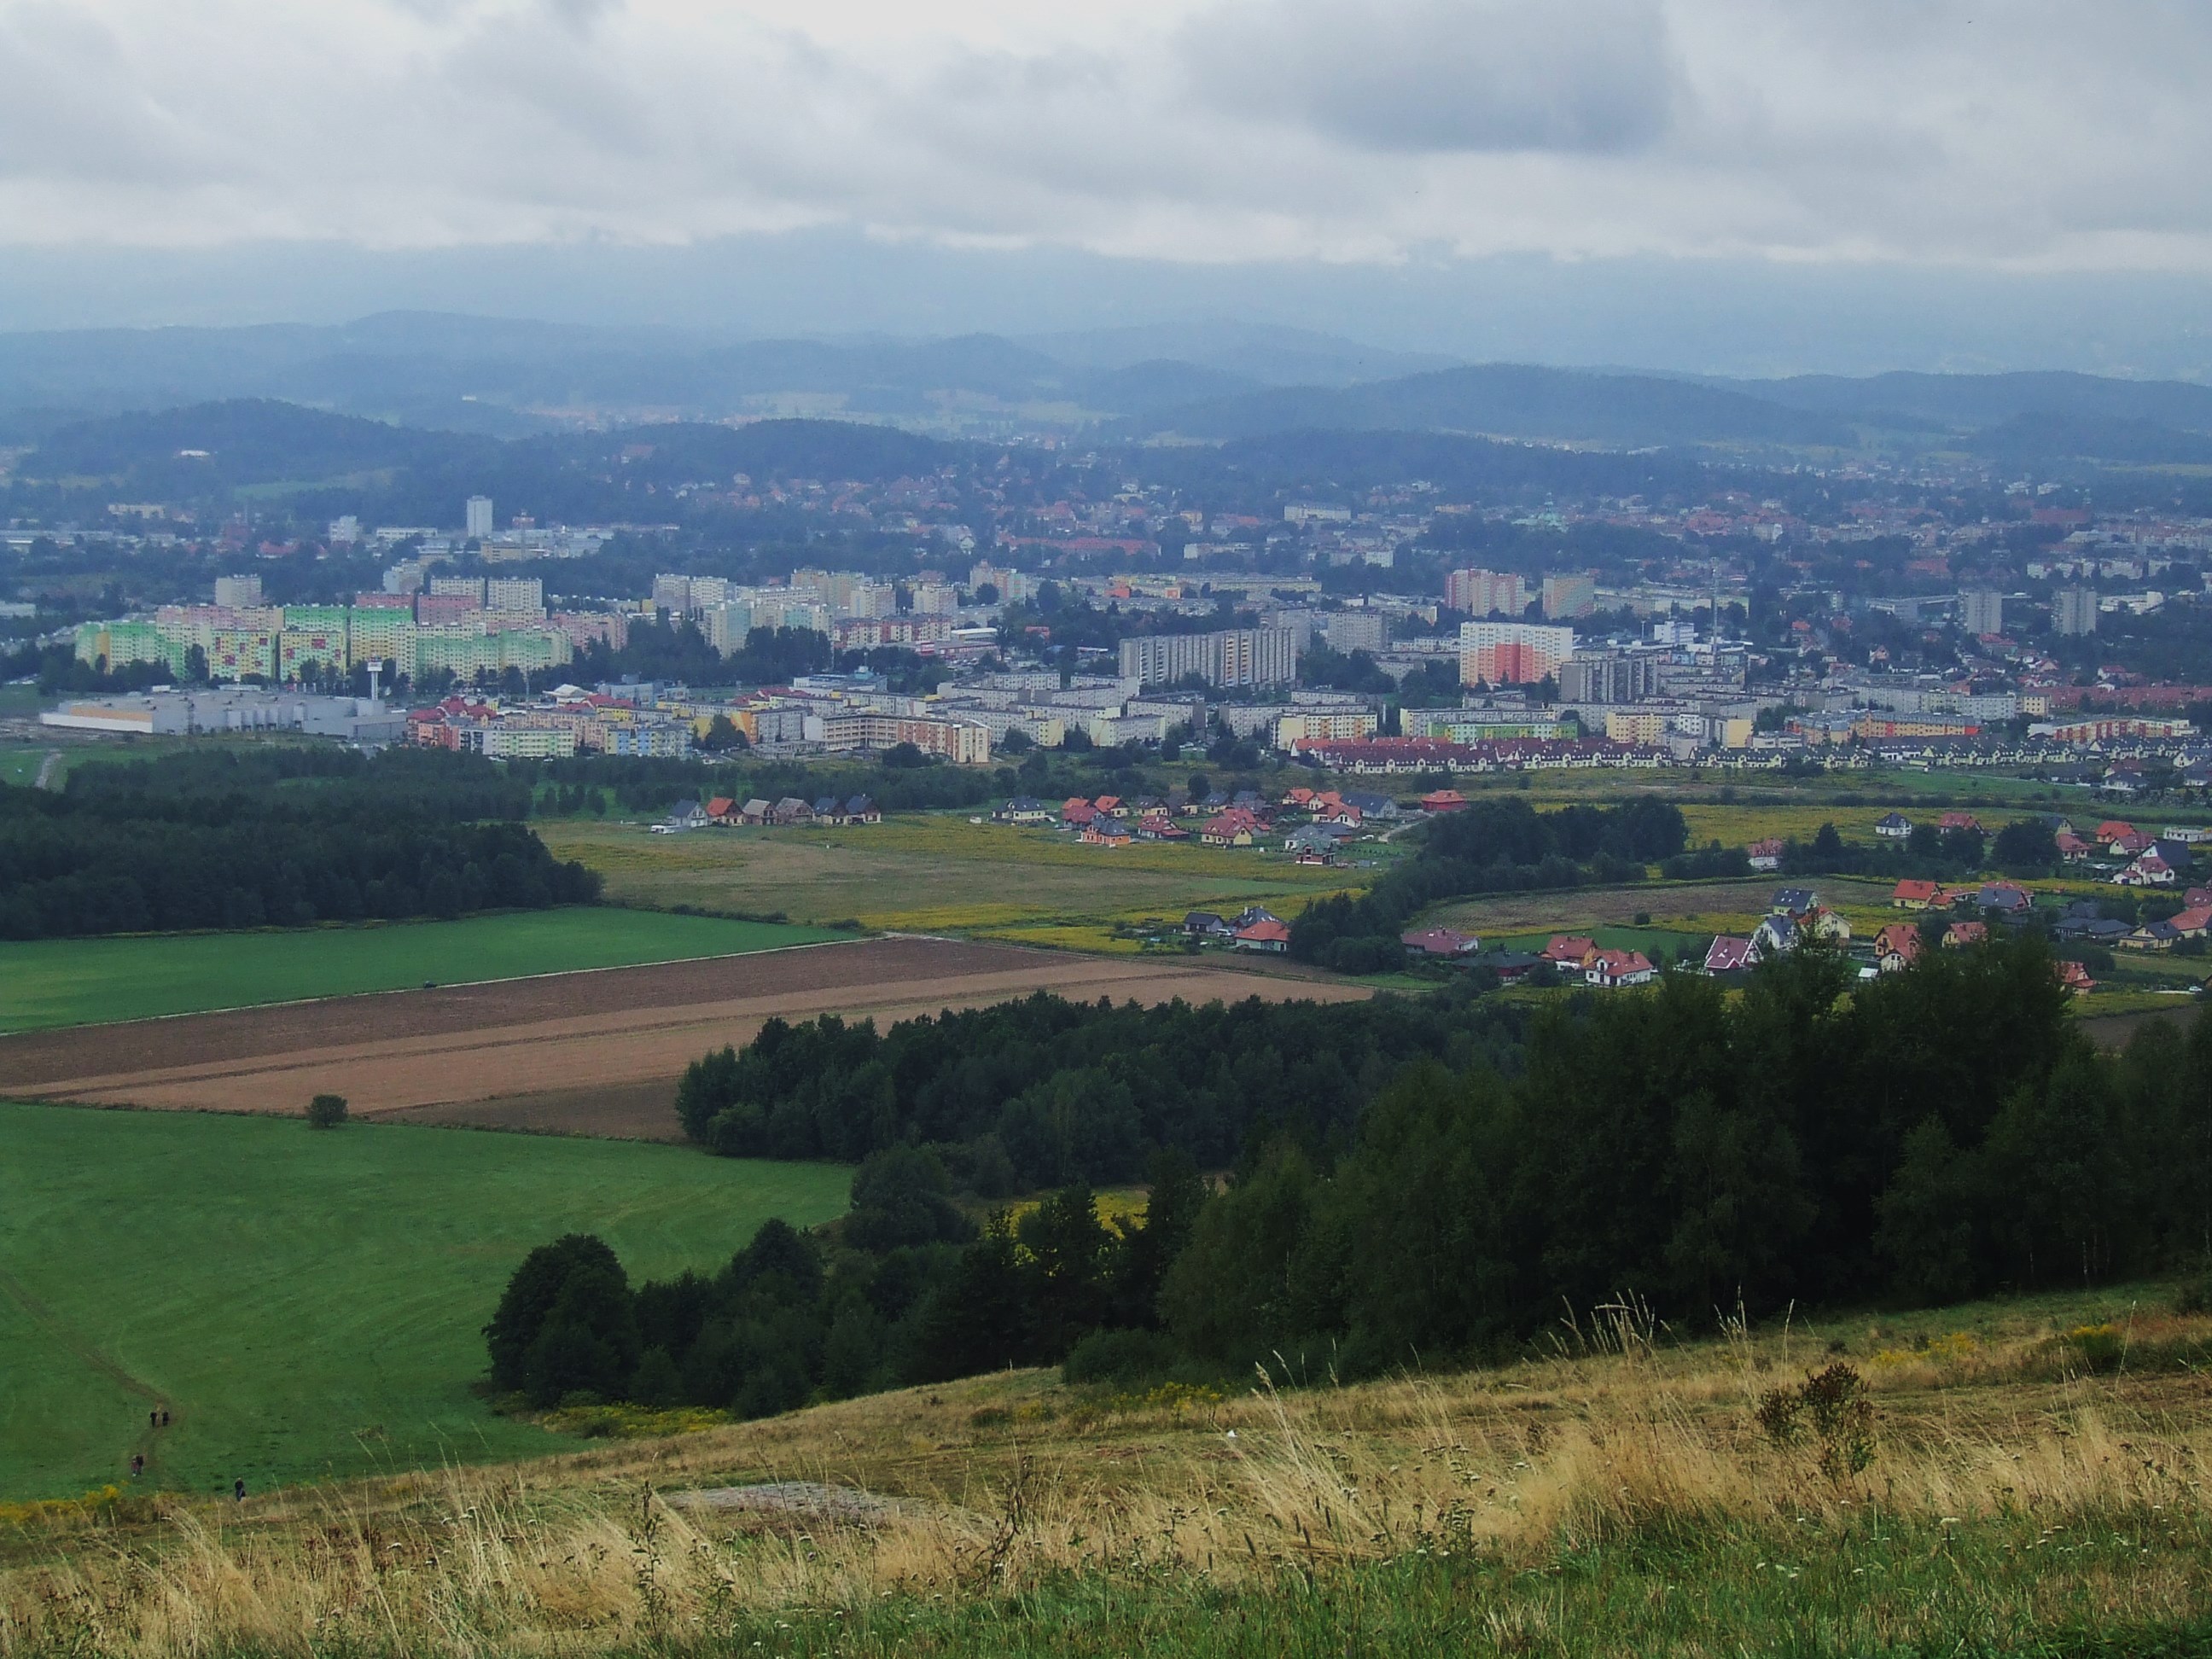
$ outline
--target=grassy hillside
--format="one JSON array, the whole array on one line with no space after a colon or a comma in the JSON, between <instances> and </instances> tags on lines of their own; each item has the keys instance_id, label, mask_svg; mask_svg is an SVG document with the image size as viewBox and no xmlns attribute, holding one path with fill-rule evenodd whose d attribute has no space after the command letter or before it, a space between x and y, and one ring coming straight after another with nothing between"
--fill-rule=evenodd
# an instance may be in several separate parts
<instances>
[{"instance_id":1,"label":"grassy hillside","mask_svg":"<svg viewBox=\"0 0 2212 1659\"><path fill-rule=\"evenodd\" d=\"M663 1274L726 1259L771 1214L810 1225L843 1209L848 1172L825 1165L734 1164L666 1146L359 1124L319 1133L298 1121L13 1105L0 1106L0 1500L67 1496L120 1478L133 1450L150 1456L149 1485L204 1493L243 1475L258 1492L280 1481L538 1453L548 1444L543 1430L495 1417L468 1389L485 1367L480 1331L514 1266L529 1249L568 1231L599 1231L638 1274ZM172 1409L173 1426L149 1436L144 1414L156 1400Z\"/></svg>"},{"instance_id":2,"label":"grassy hillside","mask_svg":"<svg viewBox=\"0 0 2212 1659\"><path fill-rule=\"evenodd\" d=\"M0 1006L0 1031L105 1022L414 987L424 982L466 983L575 969L617 967L761 951L837 937L820 930L592 906L365 927L0 943L0 978L10 989Z\"/></svg>"},{"instance_id":3,"label":"grassy hillside","mask_svg":"<svg viewBox=\"0 0 2212 1659\"><path fill-rule=\"evenodd\" d=\"M924 1655L1717 1654L2197 1654L2212 1645L2212 1526L2204 1487L2212 1443L2196 1382L2212 1319L2175 1314L2170 1289L2140 1287L1899 1316L1796 1319L1688 1339L1627 1306L1565 1318L1548 1352L1496 1370L1283 1393L1236 1385L1067 1388L1048 1373L1019 1372L485 1472L216 1504L121 1506L88 1549L82 1511L34 1517L13 1547L0 1540L0 1615L22 1638L134 1656L239 1649L452 1655L524 1651ZM1769 1432L1767 1398L1838 1364L1863 1381L1836 1430L1801 1411L1794 1434ZM855 1488L841 1517L805 1492L752 1495L753 1509L702 1509L686 1493L781 1480Z\"/></svg>"}]
</instances>

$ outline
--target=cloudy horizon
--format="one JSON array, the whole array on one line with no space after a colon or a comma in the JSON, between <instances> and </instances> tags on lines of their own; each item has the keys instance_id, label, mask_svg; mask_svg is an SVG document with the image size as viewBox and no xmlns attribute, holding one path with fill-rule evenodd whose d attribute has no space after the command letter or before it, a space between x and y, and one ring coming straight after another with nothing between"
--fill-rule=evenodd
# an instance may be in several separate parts
<instances>
[{"instance_id":1,"label":"cloudy horizon","mask_svg":"<svg viewBox=\"0 0 2212 1659\"><path fill-rule=\"evenodd\" d=\"M917 304L892 290L962 270L1030 313L1004 331L1069 324L1021 290L1030 272L1080 271L1072 293L1102 322L1219 309L1463 356L1528 337L1536 355L1723 368L1731 307L1750 319L1737 367L2017 365L2057 316L2044 360L2131 373L2207 374L2197 285L2212 274L2212 109L2195 92L2212 62L2212 15L2177 4L1750 3L1748 0L1139 0L1107 10L1052 12L986 0L916 11L852 0L704 6L671 0L337 0L286 9L263 1L0 0L0 325L19 327L349 313L421 302L521 315L681 312L686 280L835 301L765 305L786 330L963 329L957 282ZM1867 314L1863 351L1792 344L1791 306L1819 303ZM255 291L252 265L311 270L295 295ZM536 301L507 276L536 260L558 277ZM1571 302L1606 310L1578 332L1545 317ZM1488 306L1506 319L1486 334L1454 308ZM811 280L793 250L831 249Z\"/></svg>"}]
</instances>

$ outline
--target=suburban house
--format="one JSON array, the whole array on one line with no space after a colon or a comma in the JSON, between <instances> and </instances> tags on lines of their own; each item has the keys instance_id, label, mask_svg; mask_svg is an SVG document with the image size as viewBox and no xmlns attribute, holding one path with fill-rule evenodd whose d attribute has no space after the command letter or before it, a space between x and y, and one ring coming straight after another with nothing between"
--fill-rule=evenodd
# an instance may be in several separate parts
<instances>
[{"instance_id":1,"label":"suburban house","mask_svg":"<svg viewBox=\"0 0 2212 1659\"><path fill-rule=\"evenodd\" d=\"M1962 811L1946 811L1939 819L1938 828L1940 831L1966 830L1980 833L1982 827L1974 815Z\"/></svg>"},{"instance_id":2,"label":"suburban house","mask_svg":"<svg viewBox=\"0 0 2212 1659\"><path fill-rule=\"evenodd\" d=\"M686 799L677 802L664 822L653 827L664 832L677 832L694 830L706 826L711 821L707 812L696 799Z\"/></svg>"},{"instance_id":3,"label":"suburban house","mask_svg":"<svg viewBox=\"0 0 2212 1659\"><path fill-rule=\"evenodd\" d=\"M1344 796L1345 804L1358 810L1363 819L1395 820L1401 815L1395 799L1386 795L1365 792L1347 792Z\"/></svg>"},{"instance_id":4,"label":"suburban house","mask_svg":"<svg viewBox=\"0 0 2212 1659\"><path fill-rule=\"evenodd\" d=\"M2016 884L2006 881L1983 884L1978 892L1977 901L1981 909L2008 916L2026 915L2032 908L2031 895Z\"/></svg>"},{"instance_id":5,"label":"suburban house","mask_svg":"<svg viewBox=\"0 0 2212 1659\"><path fill-rule=\"evenodd\" d=\"M1562 967L1580 967L1595 952L1595 940L1585 937L1560 935L1549 938L1540 954L1543 959Z\"/></svg>"},{"instance_id":6,"label":"suburban house","mask_svg":"<svg viewBox=\"0 0 2212 1659\"><path fill-rule=\"evenodd\" d=\"M1233 808L1209 820L1200 830L1200 840L1203 845L1223 847L1248 847L1253 844L1259 824L1249 811L1241 808Z\"/></svg>"},{"instance_id":7,"label":"suburban house","mask_svg":"<svg viewBox=\"0 0 2212 1659\"><path fill-rule=\"evenodd\" d=\"M1088 799L1073 797L1063 804L1060 815L1061 823L1064 828L1080 829L1089 826L1098 816L1097 810Z\"/></svg>"},{"instance_id":8,"label":"suburban house","mask_svg":"<svg viewBox=\"0 0 2212 1659\"><path fill-rule=\"evenodd\" d=\"M1462 810L1468 805L1464 796L1455 790L1443 789L1431 792L1421 796L1419 804L1423 811L1432 813L1443 813Z\"/></svg>"},{"instance_id":9,"label":"suburban house","mask_svg":"<svg viewBox=\"0 0 2212 1659\"><path fill-rule=\"evenodd\" d=\"M1010 799L994 816L1001 822L1020 824L1046 823L1051 822L1054 815L1053 809L1038 799L1024 795Z\"/></svg>"},{"instance_id":10,"label":"suburban house","mask_svg":"<svg viewBox=\"0 0 2212 1659\"><path fill-rule=\"evenodd\" d=\"M1085 844L1122 848L1129 846L1133 839L1133 832L1127 824L1109 816L1100 815L1082 830L1080 839Z\"/></svg>"},{"instance_id":11,"label":"suburban house","mask_svg":"<svg viewBox=\"0 0 2212 1659\"><path fill-rule=\"evenodd\" d=\"M2177 875L2172 866L2154 850L2146 850L2110 878L2114 884L2134 887L2171 886L2177 882Z\"/></svg>"},{"instance_id":12,"label":"suburban house","mask_svg":"<svg viewBox=\"0 0 2212 1659\"><path fill-rule=\"evenodd\" d=\"M1808 915L1818 908L1817 896L1814 890L1790 887L1777 890L1771 899L1769 908L1771 913L1801 917Z\"/></svg>"},{"instance_id":13,"label":"suburban house","mask_svg":"<svg viewBox=\"0 0 2212 1659\"><path fill-rule=\"evenodd\" d=\"M1923 942L1917 925L1908 923L1892 923L1878 930L1875 939L1875 963L1879 970L1885 973L1902 971L1918 959L1923 949Z\"/></svg>"},{"instance_id":14,"label":"suburban house","mask_svg":"<svg viewBox=\"0 0 2212 1659\"><path fill-rule=\"evenodd\" d=\"M1127 817L1127 809L1121 798L1112 795L1102 795L1091 803L1097 813L1119 818Z\"/></svg>"},{"instance_id":15,"label":"suburban house","mask_svg":"<svg viewBox=\"0 0 2212 1659\"><path fill-rule=\"evenodd\" d=\"M769 823L781 826L801 825L812 822L813 813L811 805L794 797L785 797L778 801L770 811Z\"/></svg>"},{"instance_id":16,"label":"suburban house","mask_svg":"<svg viewBox=\"0 0 2212 1659\"><path fill-rule=\"evenodd\" d=\"M1988 937L1987 924L1977 921L1960 921L1949 924L1942 939L1943 948L1962 948L1984 943Z\"/></svg>"},{"instance_id":17,"label":"suburban house","mask_svg":"<svg viewBox=\"0 0 2212 1659\"><path fill-rule=\"evenodd\" d=\"M2117 941L2118 946L2132 950L2154 951L2171 951L2182 937L2170 921L2157 921L2139 927Z\"/></svg>"},{"instance_id":18,"label":"suburban house","mask_svg":"<svg viewBox=\"0 0 2212 1659\"><path fill-rule=\"evenodd\" d=\"M1911 820L1899 812L1891 811L1875 822L1874 834L1881 839L1902 841L1910 840L1913 829Z\"/></svg>"},{"instance_id":19,"label":"suburban house","mask_svg":"<svg viewBox=\"0 0 2212 1659\"><path fill-rule=\"evenodd\" d=\"M732 797L714 797L705 803L705 811L711 823L726 825L736 821L738 811L738 805Z\"/></svg>"},{"instance_id":20,"label":"suburban house","mask_svg":"<svg viewBox=\"0 0 2212 1659\"><path fill-rule=\"evenodd\" d=\"M1640 952L1613 950L1595 951L1583 968L1585 982L1595 987L1613 988L1648 983L1656 975L1653 964Z\"/></svg>"},{"instance_id":21,"label":"suburban house","mask_svg":"<svg viewBox=\"0 0 2212 1659\"><path fill-rule=\"evenodd\" d=\"M1784 849L1784 843L1779 839L1769 837L1751 842L1746 849L1749 865L1753 871L1769 872L1778 870Z\"/></svg>"},{"instance_id":22,"label":"suburban house","mask_svg":"<svg viewBox=\"0 0 2212 1659\"><path fill-rule=\"evenodd\" d=\"M1227 938L1232 936L1235 930L1218 914L1207 912L1191 912L1183 919L1182 928L1186 934L1200 938Z\"/></svg>"},{"instance_id":23,"label":"suburban house","mask_svg":"<svg viewBox=\"0 0 2212 1659\"><path fill-rule=\"evenodd\" d=\"M1267 953L1282 953L1286 951L1290 933L1287 925L1271 917L1237 928L1234 937L1234 948Z\"/></svg>"},{"instance_id":24,"label":"suburban house","mask_svg":"<svg viewBox=\"0 0 2212 1659\"><path fill-rule=\"evenodd\" d=\"M1438 927L1401 933L1401 943L1413 955L1449 958L1470 954L1480 949L1478 937L1461 934L1450 929Z\"/></svg>"},{"instance_id":25,"label":"suburban house","mask_svg":"<svg viewBox=\"0 0 2212 1659\"><path fill-rule=\"evenodd\" d=\"M872 824L880 823L882 818L881 810L869 795L859 794L847 799L842 811L844 820L848 823Z\"/></svg>"},{"instance_id":26,"label":"suburban house","mask_svg":"<svg viewBox=\"0 0 2212 1659\"><path fill-rule=\"evenodd\" d=\"M1285 850L1296 855L1312 852L1333 857L1339 842L1339 836L1328 825L1309 824L1292 831L1285 839Z\"/></svg>"},{"instance_id":27,"label":"suburban house","mask_svg":"<svg viewBox=\"0 0 2212 1659\"><path fill-rule=\"evenodd\" d=\"M1892 898L1893 907L1902 909L1927 909L1936 903L1941 890L1939 884L1933 881L1906 878L1899 880L1893 890Z\"/></svg>"},{"instance_id":28,"label":"suburban house","mask_svg":"<svg viewBox=\"0 0 2212 1659\"><path fill-rule=\"evenodd\" d=\"M2116 857L2131 858L2151 849L2156 845L2154 839L2147 834L2136 831L2116 836L2109 844L2109 851Z\"/></svg>"},{"instance_id":29,"label":"suburban house","mask_svg":"<svg viewBox=\"0 0 2212 1659\"><path fill-rule=\"evenodd\" d=\"M2109 847L2123 837L2136 835L2136 831L2132 824L2124 821L2107 820L2099 824L2093 837L2098 844Z\"/></svg>"},{"instance_id":30,"label":"suburban house","mask_svg":"<svg viewBox=\"0 0 2212 1659\"><path fill-rule=\"evenodd\" d=\"M1723 935L1713 938L1705 958L1704 969L1706 973L1715 975L1741 971L1753 966L1757 960L1752 940L1748 939Z\"/></svg>"},{"instance_id":31,"label":"suburban house","mask_svg":"<svg viewBox=\"0 0 2212 1659\"><path fill-rule=\"evenodd\" d=\"M739 810L738 823L756 826L767 824L773 809L770 803L761 798L753 798L748 799Z\"/></svg>"},{"instance_id":32,"label":"suburban house","mask_svg":"<svg viewBox=\"0 0 2212 1659\"><path fill-rule=\"evenodd\" d=\"M2086 967L2079 962L2063 960L2053 964L2059 983L2065 988L2077 995L2086 994L2095 988L2096 982L2090 975Z\"/></svg>"},{"instance_id":33,"label":"suburban house","mask_svg":"<svg viewBox=\"0 0 2212 1659\"><path fill-rule=\"evenodd\" d=\"M1802 943L1805 935L1794 916L1778 911L1761 920L1750 941L1755 960L1763 961L1796 949Z\"/></svg>"},{"instance_id":34,"label":"suburban house","mask_svg":"<svg viewBox=\"0 0 2212 1659\"><path fill-rule=\"evenodd\" d=\"M2053 839L2063 860L2070 863L2084 862L2094 854L2095 847L2069 829L2057 831Z\"/></svg>"}]
</instances>

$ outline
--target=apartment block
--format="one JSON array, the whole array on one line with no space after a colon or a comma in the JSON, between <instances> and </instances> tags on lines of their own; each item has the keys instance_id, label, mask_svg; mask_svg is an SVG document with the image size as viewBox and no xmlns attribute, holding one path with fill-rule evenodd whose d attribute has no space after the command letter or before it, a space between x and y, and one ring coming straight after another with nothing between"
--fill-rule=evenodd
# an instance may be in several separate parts
<instances>
[{"instance_id":1,"label":"apartment block","mask_svg":"<svg viewBox=\"0 0 2212 1659\"><path fill-rule=\"evenodd\" d=\"M1517 623L1469 622L1462 625L1460 637L1460 676L1462 684L1533 684L1558 673L1573 657L1577 635L1571 628Z\"/></svg>"}]
</instances>

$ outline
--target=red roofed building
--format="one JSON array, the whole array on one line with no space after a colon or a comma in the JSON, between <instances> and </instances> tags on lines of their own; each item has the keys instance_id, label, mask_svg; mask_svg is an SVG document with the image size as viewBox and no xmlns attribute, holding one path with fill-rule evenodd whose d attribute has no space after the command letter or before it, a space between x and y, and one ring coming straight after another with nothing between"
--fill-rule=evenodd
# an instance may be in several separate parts
<instances>
[{"instance_id":1,"label":"red roofed building","mask_svg":"<svg viewBox=\"0 0 2212 1659\"><path fill-rule=\"evenodd\" d=\"M1973 921L1962 921L1950 924L1942 941L1945 948L1961 948L1986 942L1988 935L1987 924Z\"/></svg>"},{"instance_id":2,"label":"red roofed building","mask_svg":"<svg viewBox=\"0 0 2212 1659\"><path fill-rule=\"evenodd\" d=\"M1468 805L1464 796L1455 790L1443 789L1429 793L1420 797L1420 805L1424 811L1439 813L1454 811L1464 809Z\"/></svg>"},{"instance_id":3,"label":"red roofed building","mask_svg":"<svg viewBox=\"0 0 2212 1659\"><path fill-rule=\"evenodd\" d=\"M1479 948L1480 939L1444 928L1432 928L1401 933L1401 942L1409 951L1418 955L1449 957L1468 953Z\"/></svg>"},{"instance_id":4,"label":"red roofed building","mask_svg":"<svg viewBox=\"0 0 2212 1659\"><path fill-rule=\"evenodd\" d=\"M1604 950L1594 951L1584 967L1585 982L1594 987L1613 988L1648 983L1656 975L1655 967L1641 952Z\"/></svg>"},{"instance_id":5,"label":"red roofed building","mask_svg":"<svg viewBox=\"0 0 2212 1659\"><path fill-rule=\"evenodd\" d=\"M1875 948L1877 968L1883 973L1901 971L1917 961L1924 947L1924 943L1917 927L1907 923L1892 923L1880 929L1875 935Z\"/></svg>"},{"instance_id":6,"label":"red roofed building","mask_svg":"<svg viewBox=\"0 0 2212 1659\"><path fill-rule=\"evenodd\" d=\"M1753 941L1749 939L1723 935L1712 939L1705 959L1704 967L1708 975L1743 970L1753 965L1757 959Z\"/></svg>"},{"instance_id":7,"label":"red roofed building","mask_svg":"<svg viewBox=\"0 0 2212 1659\"><path fill-rule=\"evenodd\" d=\"M1982 827L1976 817L1971 813L1955 810L1945 811L1939 819L1938 830L1968 830L1979 831Z\"/></svg>"},{"instance_id":8,"label":"red roofed building","mask_svg":"<svg viewBox=\"0 0 2212 1659\"><path fill-rule=\"evenodd\" d=\"M1286 951L1290 933L1289 927L1281 921L1270 919L1259 921L1237 931L1234 936L1233 948L1254 951L1267 953L1282 953Z\"/></svg>"},{"instance_id":9,"label":"red roofed building","mask_svg":"<svg viewBox=\"0 0 2212 1659\"><path fill-rule=\"evenodd\" d=\"M1926 909L1936 903L1942 890L1938 884L1932 881L1912 879L1900 879L1893 889L1892 901L1894 908Z\"/></svg>"},{"instance_id":10,"label":"red roofed building","mask_svg":"<svg viewBox=\"0 0 2212 1659\"><path fill-rule=\"evenodd\" d=\"M1582 967L1596 951L1594 940L1585 937L1560 935L1551 937L1540 954L1544 959L1562 966Z\"/></svg>"}]
</instances>

